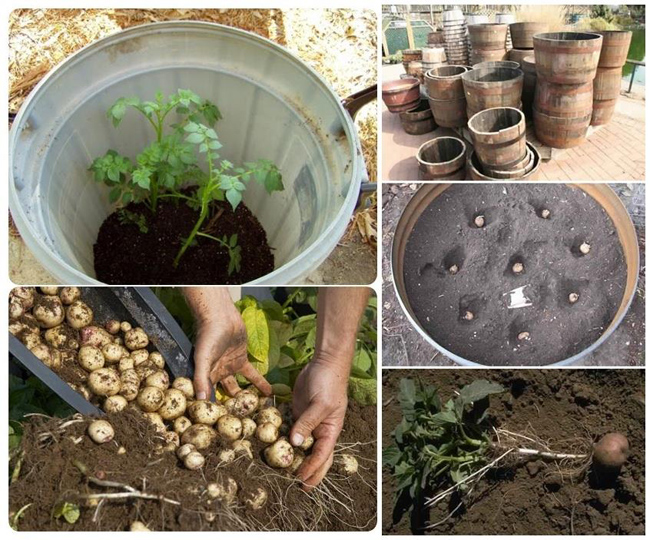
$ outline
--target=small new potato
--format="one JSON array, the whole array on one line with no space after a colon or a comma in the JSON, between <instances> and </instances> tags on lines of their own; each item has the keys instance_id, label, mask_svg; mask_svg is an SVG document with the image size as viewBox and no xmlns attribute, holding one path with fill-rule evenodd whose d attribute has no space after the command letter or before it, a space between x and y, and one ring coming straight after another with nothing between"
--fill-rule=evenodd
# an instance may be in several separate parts
<instances>
[{"instance_id":1,"label":"small new potato","mask_svg":"<svg viewBox=\"0 0 650 540\"><path fill-rule=\"evenodd\" d=\"M86 304L83 301L77 300L68 307L66 311L66 321L73 329L80 329L91 325L93 321L93 310Z\"/></svg>"},{"instance_id":2,"label":"small new potato","mask_svg":"<svg viewBox=\"0 0 650 540\"><path fill-rule=\"evenodd\" d=\"M232 449L224 449L219 452L218 457L220 463L227 464L233 462L235 458L235 451Z\"/></svg>"},{"instance_id":3,"label":"small new potato","mask_svg":"<svg viewBox=\"0 0 650 540\"><path fill-rule=\"evenodd\" d=\"M216 431L208 425L200 424L194 424L184 431L181 437L181 444L192 444L199 450L207 449L217 437Z\"/></svg>"},{"instance_id":4,"label":"small new potato","mask_svg":"<svg viewBox=\"0 0 650 540\"><path fill-rule=\"evenodd\" d=\"M603 467L613 469L619 469L626 461L630 451L628 439L622 433L608 433L601 438L594 446L593 458L595 463Z\"/></svg>"},{"instance_id":5,"label":"small new potato","mask_svg":"<svg viewBox=\"0 0 650 540\"><path fill-rule=\"evenodd\" d=\"M248 508L254 511L261 509L266 503L268 499L268 493L263 487L259 487L251 491L244 496L244 502Z\"/></svg>"},{"instance_id":6,"label":"small new potato","mask_svg":"<svg viewBox=\"0 0 650 540\"><path fill-rule=\"evenodd\" d=\"M177 456L179 459L184 460L186 456L192 452L194 452L197 450L195 446L191 444L184 444L180 446L179 446L176 452Z\"/></svg>"},{"instance_id":7,"label":"small new potato","mask_svg":"<svg viewBox=\"0 0 650 540\"><path fill-rule=\"evenodd\" d=\"M63 287L60 292L59 295L63 304L66 305L70 305L79 300L81 296L81 290L77 287Z\"/></svg>"},{"instance_id":8,"label":"small new potato","mask_svg":"<svg viewBox=\"0 0 650 540\"><path fill-rule=\"evenodd\" d=\"M257 395L247 390L243 390L234 397L233 412L234 415L241 417L249 416L255 412L259 405L259 399Z\"/></svg>"},{"instance_id":9,"label":"small new potato","mask_svg":"<svg viewBox=\"0 0 650 540\"><path fill-rule=\"evenodd\" d=\"M185 395L187 399L193 399L195 395L192 379L191 381L189 378L183 377L177 377L172 384L172 388L180 390Z\"/></svg>"},{"instance_id":10,"label":"small new potato","mask_svg":"<svg viewBox=\"0 0 650 540\"><path fill-rule=\"evenodd\" d=\"M120 322L116 320L112 319L105 323L105 328L111 335L115 335L119 333L120 329Z\"/></svg>"},{"instance_id":11,"label":"small new potato","mask_svg":"<svg viewBox=\"0 0 650 540\"><path fill-rule=\"evenodd\" d=\"M133 359L129 356L123 356L119 361L119 368L118 366L119 371L133 370L135 366L134 363Z\"/></svg>"},{"instance_id":12,"label":"small new potato","mask_svg":"<svg viewBox=\"0 0 650 540\"><path fill-rule=\"evenodd\" d=\"M174 389L167 389L164 393L164 397L163 402L158 411L163 419L169 421L174 420L180 417L185 413L186 407L186 399L184 395L180 390ZM152 377L150 376L147 381Z\"/></svg>"},{"instance_id":13,"label":"small new potato","mask_svg":"<svg viewBox=\"0 0 650 540\"><path fill-rule=\"evenodd\" d=\"M128 402L123 396L120 395L108 396L104 402L103 409L108 413L114 413L122 411L126 409Z\"/></svg>"},{"instance_id":14,"label":"small new potato","mask_svg":"<svg viewBox=\"0 0 650 540\"><path fill-rule=\"evenodd\" d=\"M247 440L237 440L232 443L232 448L236 455L240 455L241 454L246 456L250 459L253 459L253 455L252 446L251 442Z\"/></svg>"},{"instance_id":15,"label":"small new potato","mask_svg":"<svg viewBox=\"0 0 650 540\"><path fill-rule=\"evenodd\" d=\"M125 332L124 339L125 344L128 349L132 350L143 349L147 347L149 343L149 339L147 335L143 329L139 327L135 327Z\"/></svg>"},{"instance_id":16,"label":"small new potato","mask_svg":"<svg viewBox=\"0 0 650 540\"><path fill-rule=\"evenodd\" d=\"M208 484L207 489L208 496L213 499L221 501L230 502L234 501L237 494L238 488L236 481L233 478L229 477L223 483L215 482Z\"/></svg>"},{"instance_id":17,"label":"small new potato","mask_svg":"<svg viewBox=\"0 0 650 540\"><path fill-rule=\"evenodd\" d=\"M31 350L42 343L41 337L39 335L31 333L21 333L19 340L24 344L27 349ZM56 347L55 347L50 344L53 348L57 348Z\"/></svg>"},{"instance_id":18,"label":"small new potato","mask_svg":"<svg viewBox=\"0 0 650 540\"><path fill-rule=\"evenodd\" d=\"M17 299L22 305L25 311L29 310L33 307L35 298L35 289L32 287L16 287L11 290L10 295L10 299Z\"/></svg>"},{"instance_id":19,"label":"small new potato","mask_svg":"<svg viewBox=\"0 0 650 540\"><path fill-rule=\"evenodd\" d=\"M255 433L257 425L253 419L247 417L241 418L242 426L242 438L248 438L252 437Z\"/></svg>"},{"instance_id":20,"label":"small new potato","mask_svg":"<svg viewBox=\"0 0 650 540\"><path fill-rule=\"evenodd\" d=\"M80 335L81 345L91 345L101 349L105 344L113 342L113 337L104 329L93 325L84 327L80 331Z\"/></svg>"},{"instance_id":21,"label":"small new potato","mask_svg":"<svg viewBox=\"0 0 650 540\"><path fill-rule=\"evenodd\" d=\"M255 433L256 438L262 442L268 444L274 443L278 438L279 434L278 429L276 426L269 422L264 422L266 423L258 424Z\"/></svg>"},{"instance_id":22,"label":"small new potato","mask_svg":"<svg viewBox=\"0 0 650 540\"><path fill-rule=\"evenodd\" d=\"M274 468L282 468L282 469L290 467L294 458L294 450L290 443L285 439L280 439L264 450L264 455L268 465Z\"/></svg>"},{"instance_id":23,"label":"small new potato","mask_svg":"<svg viewBox=\"0 0 650 540\"><path fill-rule=\"evenodd\" d=\"M103 355L101 350L96 347L88 345L80 347L78 358L79 363L87 372L92 372L104 367L105 361L104 355Z\"/></svg>"},{"instance_id":24,"label":"small new potato","mask_svg":"<svg viewBox=\"0 0 650 540\"><path fill-rule=\"evenodd\" d=\"M164 371L159 370L151 374L146 377L145 382L146 386L151 386L159 388L164 391L169 388L169 375Z\"/></svg>"},{"instance_id":25,"label":"small new potato","mask_svg":"<svg viewBox=\"0 0 650 540\"><path fill-rule=\"evenodd\" d=\"M26 311L20 299L16 298L10 297L9 304L9 319L17 319L24 315L25 311Z\"/></svg>"},{"instance_id":26,"label":"small new potato","mask_svg":"<svg viewBox=\"0 0 650 540\"><path fill-rule=\"evenodd\" d=\"M143 411L148 412L155 412L162 406L164 399L164 392L160 388L151 386L145 386L140 392L137 397L137 402Z\"/></svg>"},{"instance_id":27,"label":"small new potato","mask_svg":"<svg viewBox=\"0 0 650 540\"><path fill-rule=\"evenodd\" d=\"M98 444L103 444L112 441L115 434L113 426L107 420L94 420L89 425L87 430L88 434L93 441Z\"/></svg>"},{"instance_id":28,"label":"small new potato","mask_svg":"<svg viewBox=\"0 0 650 540\"><path fill-rule=\"evenodd\" d=\"M186 468L190 470L197 470L203 467L204 463L205 463L205 459L202 454L196 451L190 453L184 458L183 462Z\"/></svg>"},{"instance_id":29,"label":"small new potato","mask_svg":"<svg viewBox=\"0 0 650 540\"><path fill-rule=\"evenodd\" d=\"M218 419L217 426L218 433L224 438L232 441L238 439L242 433L242 423L240 419L231 415L225 414Z\"/></svg>"},{"instance_id":30,"label":"small new potato","mask_svg":"<svg viewBox=\"0 0 650 540\"><path fill-rule=\"evenodd\" d=\"M53 295L57 295L58 293L58 287L54 286L42 286L41 285L40 290L43 295L49 295L47 296Z\"/></svg>"},{"instance_id":31,"label":"small new potato","mask_svg":"<svg viewBox=\"0 0 650 540\"><path fill-rule=\"evenodd\" d=\"M139 393L140 379L134 369L127 369L120 372L121 387L120 394L128 401L132 401L136 399Z\"/></svg>"},{"instance_id":32,"label":"small new potato","mask_svg":"<svg viewBox=\"0 0 650 540\"><path fill-rule=\"evenodd\" d=\"M179 448L180 442L180 438L178 434L178 433L171 431L165 431L163 435L163 437L167 443L174 446L174 452L178 446Z\"/></svg>"},{"instance_id":33,"label":"small new potato","mask_svg":"<svg viewBox=\"0 0 650 540\"><path fill-rule=\"evenodd\" d=\"M60 352L44 343L40 343L30 349L33 354L50 369L56 371L60 369L62 364Z\"/></svg>"},{"instance_id":34,"label":"small new potato","mask_svg":"<svg viewBox=\"0 0 650 540\"><path fill-rule=\"evenodd\" d=\"M131 352L130 356L133 360L136 367L148 361L150 356L149 352L145 349L139 349Z\"/></svg>"},{"instance_id":35,"label":"small new potato","mask_svg":"<svg viewBox=\"0 0 650 540\"><path fill-rule=\"evenodd\" d=\"M78 348L78 341L73 337L71 332L67 331L63 325L59 325L52 328L47 329L44 335L46 342L55 348Z\"/></svg>"},{"instance_id":36,"label":"small new potato","mask_svg":"<svg viewBox=\"0 0 650 540\"><path fill-rule=\"evenodd\" d=\"M193 402L188 408L188 415L192 422L199 424L213 425L218 421L220 417L226 414L227 412L224 406L207 400L198 400Z\"/></svg>"},{"instance_id":37,"label":"small new potato","mask_svg":"<svg viewBox=\"0 0 650 540\"><path fill-rule=\"evenodd\" d=\"M113 343L108 343L100 349L103 355L106 362L110 364L114 364L119 362L127 353L126 349L120 345Z\"/></svg>"},{"instance_id":38,"label":"small new potato","mask_svg":"<svg viewBox=\"0 0 650 540\"><path fill-rule=\"evenodd\" d=\"M93 394L106 397L118 394L120 392L122 383L120 377L116 371L110 368L101 368L91 372L88 378L88 386Z\"/></svg>"},{"instance_id":39,"label":"small new potato","mask_svg":"<svg viewBox=\"0 0 650 540\"><path fill-rule=\"evenodd\" d=\"M165 366L165 362L163 357L161 353L160 353L156 351L151 353L148 356L148 360L157 368L161 370L164 370Z\"/></svg>"},{"instance_id":40,"label":"small new potato","mask_svg":"<svg viewBox=\"0 0 650 540\"><path fill-rule=\"evenodd\" d=\"M306 437L301 445L298 447L304 451L310 450L309 449L313 446L314 442L314 438L311 434L310 436Z\"/></svg>"},{"instance_id":41,"label":"small new potato","mask_svg":"<svg viewBox=\"0 0 650 540\"><path fill-rule=\"evenodd\" d=\"M294 458L292 463L288 469L291 473L295 474L303 463L305 459L305 455L300 449L296 450L294 448Z\"/></svg>"},{"instance_id":42,"label":"small new potato","mask_svg":"<svg viewBox=\"0 0 650 540\"><path fill-rule=\"evenodd\" d=\"M120 324L120 330L125 333L132 329L132 324L127 321L122 321Z\"/></svg>"},{"instance_id":43,"label":"small new potato","mask_svg":"<svg viewBox=\"0 0 650 540\"><path fill-rule=\"evenodd\" d=\"M140 379L144 381L150 375L158 371L154 366L148 363L145 363L135 367L135 372L139 375Z\"/></svg>"},{"instance_id":44,"label":"small new potato","mask_svg":"<svg viewBox=\"0 0 650 540\"><path fill-rule=\"evenodd\" d=\"M140 521L135 521L131 523L130 527L130 531L133 532L148 532L152 531L142 522Z\"/></svg>"},{"instance_id":45,"label":"small new potato","mask_svg":"<svg viewBox=\"0 0 650 540\"><path fill-rule=\"evenodd\" d=\"M58 296L47 296L45 297L40 297L33 309L32 313L38 324L42 328L51 328L60 325L63 321L65 317L65 311L60 299Z\"/></svg>"},{"instance_id":46,"label":"small new potato","mask_svg":"<svg viewBox=\"0 0 650 540\"><path fill-rule=\"evenodd\" d=\"M143 412L143 416L155 427L158 432L163 433L166 431L166 427L160 415L156 412Z\"/></svg>"},{"instance_id":47,"label":"small new potato","mask_svg":"<svg viewBox=\"0 0 650 540\"><path fill-rule=\"evenodd\" d=\"M256 417L256 421L258 424L269 423L273 424L278 430L282 424L282 416L280 412L277 408L273 407L268 407L259 411Z\"/></svg>"},{"instance_id":48,"label":"small new potato","mask_svg":"<svg viewBox=\"0 0 650 540\"><path fill-rule=\"evenodd\" d=\"M357 473L358 469L358 463L357 459L353 456L349 454L340 454L335 456L333 464L335 471L346 476L350 476Z\"/></svg>"},{"instance_id":49,"label":"small new potato","mask_svg":"<svg viewBox=\"0 0 650 540\"><path fill-rule=\"evenodd\" d=\"M173 430L181 436L192 424L190 420L185 416L178 416L173 422Z\"/></svg>"}]
</instances>

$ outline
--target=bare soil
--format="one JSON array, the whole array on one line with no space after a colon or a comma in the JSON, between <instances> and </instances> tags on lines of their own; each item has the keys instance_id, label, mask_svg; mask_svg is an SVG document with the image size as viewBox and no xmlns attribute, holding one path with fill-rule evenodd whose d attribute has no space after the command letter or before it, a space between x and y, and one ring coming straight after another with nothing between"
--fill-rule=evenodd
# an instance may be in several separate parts
<instances>
[{"instance_id":1,"label":"bare soil","mask_svg":"<svg viewBox=\"0 0 650 540\"><path fill-rule=\"evenodd\" d=\"M262 443L253 442L254 459L241 458L226 466L218 463L219 441L203 452L207 462L201 470L191 471L184 468L173 453L160 451L159 446L164 443L151 424L137 413L127 412L108 416L116 432L114 441L103 445L94 444L85 433L90 419L76 416L66 428L59 429L62 420L34 417L27 423L22 443L23 455L19 476L10 486L10 516L30 503L17 524L20 531L125 531L135 519L142 521L152 530L182 531L226 530L230 531L279 530L284 531L327 530L370 530L375 527L377 508L376 481L376 407L359 407L351 402L336 452L353 453L359 461L359 473L348 478L331 470L320 487L307 494L290 473L269 468L262 460ZM94 485L88 476L126 484L138 490L177 501L180 506L158 500L130 499L111 499L90 501L82 499L83 495L120 492L124 490ZM208 483L223 480L228 477L234 478L239 487L237 499L230 504L210 500L205 490ZM80 518L73 524L52 517L53 508L62 502L77 503L81 508ZM251 511L244 505L245 495L262 486L270 495L267 503L261 510ZM86 476L77 467L80 462L87 468ZM117 453L120 446L127 450L124 454Z\"/></svg>"},{"instance_id":2,"label":"bare soil","mask_svg":"<svg viewBox=\"0 0 650 540\"><path fill-rule=\"evenodd\" d=\"M402 417L397 398L400 380L404 377L420 377L424 382L438 387L443 400L450 398L453 392L476 379L486 379L502 384L508 391L490 398L490 421L493 426L520 432L531 429L540 438L560 449L563 440L584 435L596 440L606 433L616 431L625 434L630 444L630 454L618 477L605 477L592 467L587 474L572 481L558 476L553 465L537 460L493 469L474 489L470 499L466 500L447 522L432 530L424 531L425 525L443 520L460 501L442 504L430 511L424 509L408 514L393 511L395 484L386 468L383 473L383 534L508 535L542 535L546 534L605 535L624 534L643 535L645 530L645 374L643 369L549 370L404 370L383 370L383 414L382 447L391 444L391 433Z\"/></svg>"}]
</instances>

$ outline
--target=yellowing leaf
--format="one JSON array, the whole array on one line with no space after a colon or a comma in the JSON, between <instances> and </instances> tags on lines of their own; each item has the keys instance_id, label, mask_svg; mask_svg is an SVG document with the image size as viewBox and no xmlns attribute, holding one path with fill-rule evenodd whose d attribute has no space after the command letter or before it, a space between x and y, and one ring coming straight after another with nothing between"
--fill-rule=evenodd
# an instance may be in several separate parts
<instances>
[{"instance_id":1,"label":"yellowing leaf","mask_svg":"<svg viewBox=\"0 0 650 540\"><path fill-rule=\"evenodd\" d=\"M268 362L270 343L269 329L266 317L263 310L253 306L249 306L242 312L242 318L246 327L248 338L248 352L259 362L266 364L265 372L268 368Z\"/></svg>"}]
</instances>

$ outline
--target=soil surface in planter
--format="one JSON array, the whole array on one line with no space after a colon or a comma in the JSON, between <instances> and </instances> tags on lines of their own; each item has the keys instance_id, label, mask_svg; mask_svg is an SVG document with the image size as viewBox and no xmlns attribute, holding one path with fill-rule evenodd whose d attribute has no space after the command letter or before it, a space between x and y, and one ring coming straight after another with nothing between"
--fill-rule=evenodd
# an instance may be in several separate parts
<instances>
[{"instance_id":1,"label":"soil surface in planter","mask_svg":"<svg viewBox=\"0 0 650 540\"><path fill-rule=\"evenodd\" d=\"M228 275L229 256L227 250L214 240L197 237L195 246L188 248L176 269L173 264L184 239L188 237L198 218L199 212L191 208L185 202L163 199L159 202L157 214L153 214L144 203L131 203L125 208L129 213L144 215L148 232L143 232L135 223L124 220L119 211L112 213L101 225L94 248L94 266L97 279L106 284L238 284L248 282L274 271L274 256L268 244L266 233L257 219L242 202L234 212L229 203L214 201L211 218L205 220L201 231L220 238L237 234L241 252L241 271Z\"/></svg>"},{"instance_id":2,"label":"soil surface in planter","mask_svg":"<svg viewBox=\"0 0 650 540\"><path fill-rule=\"evenodd\" d=\"M153 531L256 530L298 531L307 530L371 530L376 524L377 505L376 484L376 408L350 403L343 430L337 451L354 454L359 462L359 473L347 478L331 469L324 484L307 494L289 472L270 468L262 460L263 445L252 439L254 460L243 457L228 465L219 464L217 455L221 447L218 441L202 452L206 459L204 468L194 471L186 470L173 453L157 451L157 447L165 443L151 424L140 415L130 411L107 416L116 431L114 442L97 445L85 434L90 418L83 418L60 429L61 419L34 418L26 424L22 445L24 453L19 476L10 486L10 514L31 503L18 522L18 530L63 531L126 531L134 520L142 521ZM119 492L124 490L97 486L89 481L74 464L75 459L87 466L88 474L121 483L180 502L179 506L155 500L136 499L104 500L99 507L79 499L79 495ZM209 499L205 489L209 482L221 481L229 476L235 479L239 487L237 499L230 505ZM63 501L80 504L81 516L74 524L52 517L53 507ZM245 494L263 486L270 497L262 509L254 511L244 505ZM118 454L119 446L126 448L126 453Z\"/></svg>"},{"instance_id":3,"label":"soil surface in planter","mask_svg":"<svg viewBox=\"0 0 650 540\"><path fill-rule=\"evenodd\" d=\"M582 190L564 185L473 185L451 185L422 213L409 237L404 257L404 276L408 299L417 318L432 338L446 349L468 360L487 365L545 365L566 359L585 349L599 338L613 319L623 297L626 279L626 265L621 244L612 221L602 207ZM510 292L521 287L530 306L510 309ZM476 227L475 218L484 216L484 227ZM579 249L586 242L591 250L585 255ZM524 265L518 274L514 269L516 264ZM547 218L541 217L544 210L551 212ZM577 293L577 301L569 301Z\"/></svg>"},{"instance_id":4,"label":"soil surface in planter","mask_svg":"<svg viewBox=\"0 0 650 540\"><path fill-rule=\"evenodd\" d=\"M392 443L391 433L403 416L397 399L401 377L421 378L425 383L437 386L444 402L463 386L477 379L487 379L501 384L506 389L504 393L490 397L489 420L492 425L521 433L531 430L554 448L562 448L563 440L586 436L596 440L608 432L621 432L629 439L630 455L617 478L605 478L591 467L584 477L562 480L553 464L538 460L517 463L493 469L475 486L470 496L465 496L459 509L443 525L424 532L422 527L445 519L462 500L455 497L430 510L420 506L421 512L393 511L395 482L386 467L383 473L383 534L490 535L645 535L645 377L644 370L455 370L439 369L434 370L384 370L382 398L385 404L383 411L382 447Z\"/></svg>"}]
</instances>

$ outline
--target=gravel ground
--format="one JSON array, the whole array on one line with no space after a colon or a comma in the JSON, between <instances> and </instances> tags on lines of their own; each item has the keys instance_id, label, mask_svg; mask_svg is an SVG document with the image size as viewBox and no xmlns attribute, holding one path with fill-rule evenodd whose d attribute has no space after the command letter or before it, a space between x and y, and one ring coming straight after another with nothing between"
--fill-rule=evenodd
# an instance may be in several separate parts
<instances>
[{"instance_id":1,"label":"gravel ground","mask_svg":"<svg viewBox=\"0 0 650 540\"><path fill-rule=\"evenodd\" d=\"M382 272L383 280L382 291L383 365L399 367L412 366L452 366L457 365L424 340L407 319L397 300L390 268L390 253L395 227L403 209L418 188L418 184L392 184L385 183L382 187L382 254ZM623 201L631 215L636 228L640 246L642 264L637 291L629 311L621 324L608 340L591 354L583 358L576 366L637 366L645 364L645 235L644 231L645 217L645 186L641 184L612 184L611 186Z\"/></svg>"}]
</instances>

